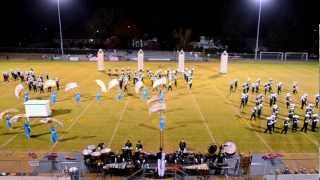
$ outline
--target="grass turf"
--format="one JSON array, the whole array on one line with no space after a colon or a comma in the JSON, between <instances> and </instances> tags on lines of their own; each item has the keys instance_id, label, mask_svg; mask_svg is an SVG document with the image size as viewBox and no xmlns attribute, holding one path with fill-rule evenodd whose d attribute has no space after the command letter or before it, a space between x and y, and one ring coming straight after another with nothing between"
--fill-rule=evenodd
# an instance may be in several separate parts
<instances>
[{"instance_id":1,"label":"grass turf","mask_svg":"<svg viewBox=\"0 0 320 180\"><path fill-rule=\"evenodd\" d=\"M279 133L282 127L282 119L287 113L284 102L285 93L290 89L293 81L298 81L300 94L309 93L309 100L314 101L314 96L318 91L318 66L314 63L290 63L282 64L275 62L262 62L256 63L248 61L236 61L229 64L229 73L223 77L219 73L219 63L215 62L203 63L187 62L185 67L194 67L193 87L190 92L181 78L178 82L178 88L166 93L166 101L168 110L165 114L166 120L166 129L164 135L165 142L164 146L167 151L175 150L180 139L185 138L189 150L205 152L209 144L213 142L220 144L228 140L235 141L240 152L268 152L273 151L291 153L317 153L319 134L310 131L306 134L300 132L283 135ZM116 89L104 95L101 102L96 102L94 97L98 87L93 80L100 79L107 83L111 78L105 74L96 71L96 64L88 62L52 62L36 61L0 61L0 72L12 69L28 70L32 66L38 75L47 71L51 77L60 77L62 84L74 81L80 85L81 103L77 106L71 92L66 92L62 90L58 92L58 102L52 106L54 117L64 122L64 128L59 128L58 132L60 139L56 145L52 145L50 141L49 126L42 124L37 120L32 120L32 131L33 137L28 142L23 134L22 121L15 124L12 130L6 130L4 119L0 124L0 150L19 151L80 151L89 144L96 144L102 142L109 144L113 150L119 150L128 138L134 143L138 140L142 140L144 147L147 151L157 151L159 146L159 115L155 114L149 115L146 103L141 100L139 96L135 94L131 84L129 96L126 94L123 102L115 101ZM285 91L280 96L280 120L277 124L277 132L271 135L263 133L266 126L266 118L255 121L249 121L250 112L254 102L255 95L250 95L250 101L243 113L239 113L240 91L229 95L229 81L235 78L239 78L240 84L249 77L254 81L257 77L262 79L262 84L270 78L284 82ZM0 82L0 111L10 108L17 108L24 112L23 98L18 99L14 98L14 87L19 83L11 80L9 84ZM154 70L159 69L176 68L176 63L158 62L146 62L144 67ZM130 67L135 70L137 64L132 62L107 62L106 68L123 68ZM30 93L31 99L49 99L49 94L40 95L35 93ZM266 99L263 113L264 117L271 114ZM299 96L293 96L294 101L299 105ZM303 111L298 110L298 114L303 115ZM150 81L145 82L150 88Z\"/></svg>"}]
</instances>

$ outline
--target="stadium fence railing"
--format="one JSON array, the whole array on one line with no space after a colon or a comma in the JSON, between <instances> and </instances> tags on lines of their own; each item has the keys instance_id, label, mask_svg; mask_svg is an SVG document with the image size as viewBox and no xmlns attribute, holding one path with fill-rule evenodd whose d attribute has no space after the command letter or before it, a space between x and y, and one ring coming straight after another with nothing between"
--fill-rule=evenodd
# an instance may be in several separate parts
<instances>
[{"instance_id":1,"label":"stadium fence railing","mask_svg":"<svg viewBox=\"0 0 320 180\"><path fill-rule=\"evenodd\" d=\"M31 60L35 59L52 60L68 60L73 59L78 60L89 61L91 58L96 56L98 49L80 48L65 48L65 56L61 57L59 49L55 48L0 48L0 60L11 59L18 59ZM285 53L281 52L260 52L259 59L266 60L277 60L282 62L281 58L284 62L287 58L288 61L303 61L308 58L311 61L318 60L318 56L310 54L302 54L298 52L289 52ZM177 51L168 51L148 50L144 51L145 60L150 61L177 61ZM121 50L105 49L105 60L136 60L137 56L137 50ZM212 53L196 52L185 52L185 59L192 61L207 61L220 58L221 52ZM254 53L245 53L229 52L229 60L254 60Z\"/></svg>"},{"instance_id":2,"label":"stadium fence railing","mask_svg":"<svg viewBox=\"0 0 320 180\"><path fill-rule=\"evenodd\" d=\"M85 177L99 176L103 179L108 179L114 175L100 173L98 174L94 173L90 173L85 167L83 161L69 160L4 160L0 160L0 170L1 176L29 177L33 176L42 177L53 177L57 178L62 177L68 177L72 176L81 179ZM306 158L282 158L284 165L277 169L270 169L270 167L265 167L264 168L265 164L260 164L261 168L267 169L261 174L253 174L249 171L240 170L241 173L233 174L226 173L222 175L214 175L210 173L206 175L192 175L187 173L180 170L170 172L170 176L174 177L178 179L190 177L188 178L209 178L220 177L224 178L233 177L239 179L266 179L270 180L277 179L310 179L312 180L318 178L319 174L319 167L318 160L314 158L308 157ZM127 177L133 178L131 179L145 177L138 172ZM66 170L72 167L77 167L78 171L75 173L71 173ZM8 174L1 174L3 173L10 173Z\"/></svg>"}]
</instances>

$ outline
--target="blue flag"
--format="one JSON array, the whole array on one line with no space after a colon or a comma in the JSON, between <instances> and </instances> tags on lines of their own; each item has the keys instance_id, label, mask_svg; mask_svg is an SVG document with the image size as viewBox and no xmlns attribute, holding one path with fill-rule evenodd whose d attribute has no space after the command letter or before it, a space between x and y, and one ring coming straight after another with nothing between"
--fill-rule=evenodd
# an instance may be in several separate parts
<instances>
[{"instance_id":1,"label":"blue flag","mask_svg":"<svg viewBox=\"0 0 320 180\"><path fill-rule=\"evenodd\" d=\"M24 95L24 102L27 102L29 99L29 95L30 94L26 93Z\"/></svg>"},{"instance_id":2,"label":"blue flag","mask_svg":"<svg viewBox=\"0 0 320 180\"><path fill-rule=\"evenodd\" d=\"M50 129L51 135L50 139L53 144L57 142L58 140L58 135L56 129L53 127Z\"/></svg>"},{"instance_id":3,"label":"blue flag","mask_svg":"<svg viewBox=\"0 0 320 180\"><path fill-rule=\"evenodd\" d=\"M159 127L161 131L165 128L165 119L162 117L160 117Z\"/></svg>"},{"instance_id":4,"label":"blue flag","mask_svg":"<svg viewBox=\"0 0 320 180\"><path fill-rule=\"evenodd\" d=\"M124 98L123 92L121 91L119 91L116 96L116 100L119 102L123 100Z\"/></svg>"},{"instance_id":5,"label":"blue flag","mask_svg":"<svg viewBox=\"0 0 320 180\"><path fill-rule=\"evenodd\" d=\"M165 96L164 92L165 91L161 90L159 98L160 98L160 102L164 102Z\"/></svg>"},{"instance_id":6,"label":"blue flag","mask_svg":"<svg viewBox=\"0 0 320 180\"><path fill-rule=\"evenodd\" d=\"M10 116L8 115L7 114L5 118L6 122L6 126L8 129L12 128L12 125L10 121Z\"/></svg>"},{"instance_id":7,"label":"blue flag","mask_svg":"<svg viewBox=\"0 0 320 180\"><path fill-rule=\"evenodd\" d=\"M76 93L75 97L75 101L79 104L80 103L80 99L81 99L80 93Z\"/></svg>"},{"instance_id":8,"label":"blue flag","mask_svg":"<svg viewBox=\"0 0 320 180\"><path fill-rule=\"evenodd\" d=\"M30 122L25 122L24 127L24 133L27 139L30 139L31 133L31 127L29 123Z\"/></svg>"},{"instance_id":9,"label":"blue flag","mask_svg":"<svg viewBox=\"0 0 320 180\"><path fill-rule=\"evenodd\" d=\"M99 92L96 92L96 100L98 103L101 99L101 96Z\"/></svg>"},{"instance_id":10,"label":"blue flag","mask_svg":"<svg viewBox=\"0 0 320 180\"><path fill-rule=\"evenodd\" d=\"M142 90L142 97L141 95L142 100L146 101L149 97L148 90L149 89L145 88Z\"/></svg>"},{"instance_id":11,"label":"blue flag","mask_svg":"<svg viewBox=\"0 0 320 180\"><path fill-rule=\"evenodd\" d=\"M50 100L51 98L51 103L54 104L55 104L57 100L57 96L55 92L52 92L51 95Z\"/></svg>"}]
</instances>

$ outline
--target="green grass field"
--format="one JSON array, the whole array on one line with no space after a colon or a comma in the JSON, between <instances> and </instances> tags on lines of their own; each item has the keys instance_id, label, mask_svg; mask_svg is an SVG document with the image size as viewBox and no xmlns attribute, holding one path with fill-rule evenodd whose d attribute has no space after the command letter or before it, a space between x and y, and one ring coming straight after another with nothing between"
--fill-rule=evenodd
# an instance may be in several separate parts
<instances>
[{"instance_id":1,"label":"green grass field","mask_svg":"<svg viewBox=\"0 0 320 180\"><path fill-rule=\"evenodd\" d=\"M239 152L268 152L273 151L291 153L315 153L318 149L319 133L314 133L310 131L306 134L300 132L283 135L279 133L282 127L282 118L288 114L284 103L285 94L291 87L293 81L299 81L300 95L305 92L309 94L309 100L314 100L314 96L318 91L318 64L290 63L283 64L272 62L263 62L255 63L247 61L243 62L236 61L229 64L229 72L226 76L222 76L218 73L219 63L215 62L201 63L187 62L185 67L194 67L193 87L190 92L181 78L178 82L178 89L174 89L172 93L166 93L166 99L168 110L165 115L167 122L164 137L165 141L164 146L167 151L177 150L177 144L181 138L185 138L189 150L206 152L208 145L213 142L220 144L228 140L233 140L237 144ZM0 150L7 151L61 151L65 152L80 151L89 144L95 144L103 142L117 152L128 138L134 143L138 140L142 140L146 151L157 151L159 144L159 116L155 114L149 115L147 106L134 91L131 84L130 92L122 102L116 102L115 97L116 91L105 94L99 103L95 101L95 94L98 88L94 80L100 79L107 83L110 79L107 75L96 71L96 64L88 62L52 62L30 61L0 61L0 72L18 68L22 70L26 70L33 66L37 74L48 71L50 75L61 79L62 84L74 81L80 85L79 90L82 96L81 102L78 106L74 101L73 94L62 90L58 92L58 102L52 106L54 117L64 122L65 127L58 130L60 140L56 145L52 145L50 141L49 126L42 124L37 120L32 120L32 133L34 137L28 142L24 136L22 122L17 123L11 131L6 129L4 119L0 124ZM271 135L263 133L266 125L266 118L255 121L249 121L250 112L254 102L255 95L251 95L249 105L243 113L239 113L240 91L229 96L229 81L235 78L239 78L240 84L249 77L253 80L261 78L262 84L270 78L284 82L285 91L280 96L280 120L277 124L277 132ZM10 108L17 108L24 113L23 98L17 99L14 95L14 88L19 82L3 83L1 78L0 89L0 111ZM154 70L159 69L176 68L176 63L155 62L151 63L147 62L144 67ZM137 68L135 62L113 62L106 64L106 68L125 67ZM50 94L41 95L30 92L31 99L48 99ZM264 117L271 115L266 100L263 113ZM294 101L298 104L299 96L293 96ZM298 114L304 115L300 109ZM145 81L150 86L151 82Z\"/></svg>"}]
</instances>

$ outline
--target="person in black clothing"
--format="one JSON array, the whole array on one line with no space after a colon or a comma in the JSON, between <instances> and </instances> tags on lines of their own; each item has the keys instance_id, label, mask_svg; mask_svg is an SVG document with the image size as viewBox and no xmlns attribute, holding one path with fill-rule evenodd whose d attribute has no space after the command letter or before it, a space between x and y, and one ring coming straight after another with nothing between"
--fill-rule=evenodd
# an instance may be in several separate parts
<instances>
[{"instance_id":1,"label":"person in black clothing","mask_svg":"<svg viewBox=\"0 0 320 180\"><path fill-rule=\"evenodd\" d=\"M241 96L240 110L241 110L245 107L246 95L243 93Z\"/></svg>"},{"instance_id":2,"label":"person in black clothing","mask_svg":"<svg viewBox=\"0 0 320 180\"><path fill-rule=\"evenodd\" d=\"M272 127L273 123L271 118L269 116L267 119L267 127L264 132L265 133L267 133L269 130L269 134L272 134Z\"/></svg>"},{"instance_id":3,"label":"person in black clothing","mask_svg":"<svg viewBox=\"0 0 320 180\"><path fill-rule=\"evenodd\" d=\"M260 118L261 118L262 111L263 105L264 104L259 104L257 107L257 117Z\"/></svg>"},{"instance_id":4,"label":"person in black clothing","mask_svg":"<svg viewBox=\"0 0 320 180\"><path fill-rule=\"evenodd\" d=\"M124 159L127 160L131 160L132 156L132 144L129 139L128 141L127 139L127 143L126 141L125 146L123 150Z\"/></svg>"},{"instance_id":5,"label":"person in black clothing","mask_svg":"<svg viewBox=\"0 0 320 180\"><path fill-rule=\"evenodd\" d=\"M223 168L226 164L225 165L225 160L226 158L224 153L223 152L223 145L221 145L219 149L219 152L217 156L216 163L216 170L215 174L220 175L222 174Z\"/></svg>"},{"instance_id":6,"label":"person in black clothing","mask_svg":"<svg viewBox=\"0 0 320 180\"><path fill-rule=\"evenodd\" d=\"M282 91L282 86L283 88L282 82L279 82L277 85L277 94L279 95Z\"/></svg>"},{"instance_id":7,"label":"person in black clothing","mask_svg":"<svg viewBox=\"0 0 320 180\"><path fill-rule=\"evenodd\" d=\"M257 107L254 107L252 110L251 116L250 119L251 121L252 119L256 120L257 112Z\"/></svg>"},{"instance_id":8,"label":"person in black clothing","mask_svg":"<svg viewBox=\"0 0 320 180\"><path fill-rule=\"evenodd\" d=\"M58 91L60 88L60 82L58 78L56 78L56 87Z\"/></svg>"},{"instance_id":9,"label":"person in black clothing","mask_svg":"<svg viewBox=\"0 0 320 180\"><path fill-rule=\"evenodd\" d=\"M284 134L282 133L287 134L287 132L289 128L289 118L286 118L284 122L283 131L282 129L281 134Z\"/></svg>"},{"instance_id":10,"label":"person in black clothing","mask_svg":"<svg viewBox=\"0 0 320 180\"><path fill-rule=\"evenodd\" d=\"M37 92L37 82L35 81L34 80L32 84L34 92Z\"/></svg>"},{"instance_id":11,"label":"person in black clothing","mask_svg":"<svg viewBox=\"0 0 320 180\"><path fill-rule=\"evenodd\" d=\"M305 131L303 132L307 133L308 125L310 121L310 115L308 114L306 114L304 119L304 123L302 129L301 127L301 131Z\"/></svg>"},{"instance_id":12,"label":"person in black clothing","mask_svg":"<svg viewBox=\"0 0 320 180\"><path fill-rule=\"evenodd\" d=\"M318 93L315 98L315 107L319 108L320 99L320 95Z\"/></svg>"},{"instance_id":13,"label":"person in black clothing","mask_svg":"<svg viewBox=\"0 0 320 180\"><path fill-rule=\"evenodd\" d=\"M291 97L290 93L287 93L286 98L286 105L287 109L288 109L291 103Z\"/></svg>"},{"instance_id":14,"label":"person in black clothing","mask_svg":"<svg viewBox=\"0 0 320 180\"><path fill-rule=\"evenodd\" d=\"M214 155L216 153L217 147L215 144L213 144L209 146L208 151L209 155Z\"/></svg>"},{"instance_id":15,"label":"person in black clothing","mask_svg":"<svg viewBox=\"0 0 320 180\"><path fill-rule=\"evenodd\" d=\"M174 84L176 88L177 86L177 78L174 78Z\"/></svg>"},{"instance_id":16,"label":"person in black clothing","mask_svg":"<svg viewBox=\"0 0 320 180\"><path fill-rule=\"evenodd\" d=\"M313 114L312 117L312 122L311 127L312 125L311 129L313 133L314 132L316 131L318 120L319 122L318 114Z\"/></svg>"},{"instance_id":17,"label":"person in black clothing","mask_svg":"<svg viewBox=\"0 0 320 180\"><path fill-rule=\"evenodd\" d=\"M186 151L186 143L184 139L182 139L179 144L179 151L184 152Z\"/></svg>"},{"instance_id":18,"label":"person in black clothing","mask_svg":"<svg viewBox=\"0 0 320 180\"><path fill-rule=\"evenodd\" d=\"M229 93L231 94L234 90L235 89L234 86L234 81L231 81L229 85Z\"/></svg>"},{"instance_id":19,"label":"person in black clothing","mask_svg":"<svg viewBox=\"0 0 320 180\"><path fill-rule=\"evenodd\" d=\"M31 91L33 86L33 82L32 81L28 81L28 85L29 91Z\"/></svg>"},{"instance_id":20,"label":"person in black clothing","mask_svg":"<svg viewBox=\"0 0 320 180\"><path fill-rule=\"evenodd\" d=\"M143 150L143 146L140 140L139 139L136 145L136 151L142 151Z\"/></svg>"},{"instance_id":21,"label":"person in black clothing","mask_svg":"<svg viewBox=\"0 0 320 180\"><path fill-rule=\"evenodd\" d=\"M132 142L131 144L130 140L127 140L126 144L125 142L125 147L127 148L131 148L132 146Z\"/></svg>"},{"instance_id":22,"label":"person in black clothing","mask_svg":"<svg viewBox=\"0 0 320 180\"><path fill-rule=\"evenodd\" d=\"M249 98L249 94L247 92L245 95L245 103L244 101L245 104L244 105L246 106L248 102Z\"/></svg>"},{"instance_id":23,"label":"person in black clothing","mask_svg":"<svg viewBox=\"0 0 320 180\"><path fill-rule=\"evenodd\" d=\"M44 93L44 87L43 82L40 82L39 85L40 93Z\"/></svg>"},{"instance_id":24,"label":"person in black clothing","mask_svg":"<svg viewBox=\"0 0 320 180\"><path fill-rule=\"evenodd\" d=\"M301 109L305 109L304 108L307 104L307 98L308 96L309 95L305 94L301 97Z\"/></svg>"},{"instance_id":25,"label":"person in black clothing","mask_svg":"<svg viewBox=\"0 0 320 180\"><path fill-rule=\"evenodd\" d=\"M293 115L292 122L293 123L292 126L292 132L297 132L298 126L298 116L297 115Z\"/></svg>"},{"instance_id":26,"label":"person in black clothing","mask_svg":"<svg viewBox=\"0 0 320 180\"><path fill-rule=\"evenodd\" d=\"M168 91L172 91L172 82L170 81L168 85Z\"/></svg>"}]
</instances>

